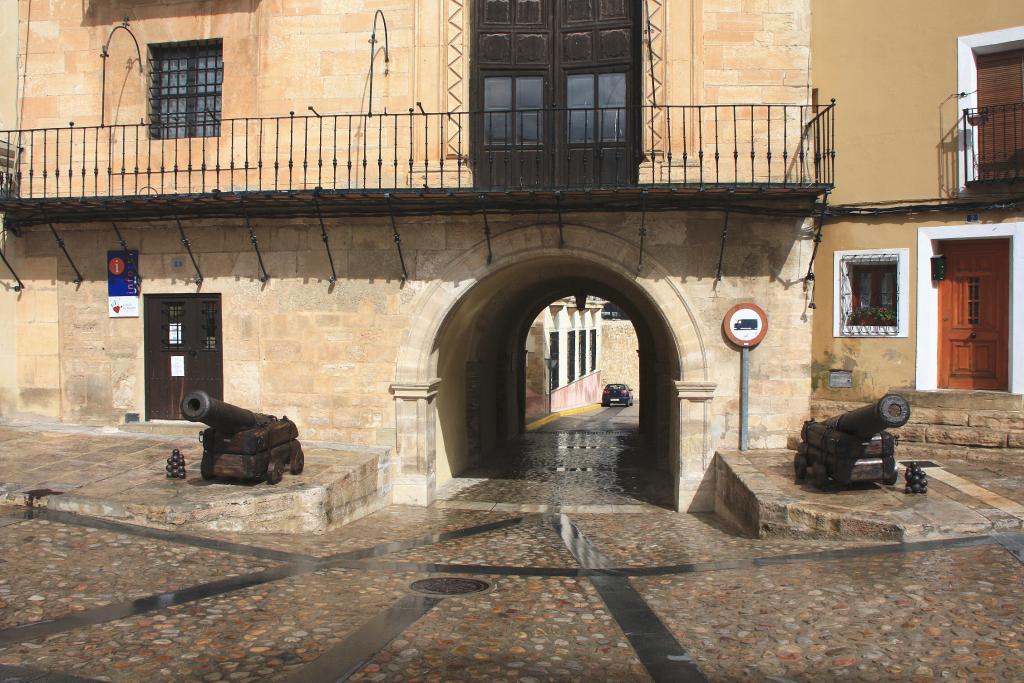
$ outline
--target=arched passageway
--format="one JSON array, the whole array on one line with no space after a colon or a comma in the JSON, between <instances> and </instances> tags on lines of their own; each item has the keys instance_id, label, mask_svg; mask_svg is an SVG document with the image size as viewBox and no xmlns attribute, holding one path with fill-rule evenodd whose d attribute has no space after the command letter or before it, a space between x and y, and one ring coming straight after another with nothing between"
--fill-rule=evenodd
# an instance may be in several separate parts
<instances>
[{"instance_id":1,"label":"arched passageway","mask_svg":"<svg viewBox=\"0 0 1024 683\"><path fill-rule=\"evenodd\" d=\"M649 258L643 273L636 276L636 248L612 235L591 229L579 229L581 246L554 248L543 245L543 227L533 226L506 233L494 244L494 252L506 254L489 265L473 262L483 254L473 253L451 266L449 274L420 293L416 327L404 346L395 387L399 466L395 489L397 501L429 504L438 486L470 470L494 468L506 454L504 446L524 430L525 338L532 320L555 298L588 294L617 302L633 321L639 347L641 408L640 431L646 439L646 465L668 483L664 505L687 508L700 484L707 464L706 410L691 407L709 400L714 387L706 382L702 347L686 303L673 284ZM530 248L530 238L538 238L541 243Z\"/></svg>"}]
</instances>

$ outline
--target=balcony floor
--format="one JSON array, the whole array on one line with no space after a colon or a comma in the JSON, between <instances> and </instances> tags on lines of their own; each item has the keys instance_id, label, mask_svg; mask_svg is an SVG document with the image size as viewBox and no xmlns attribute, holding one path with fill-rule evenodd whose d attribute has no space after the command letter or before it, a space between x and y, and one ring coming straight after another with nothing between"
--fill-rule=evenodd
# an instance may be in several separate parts
<instances>
[{"instance_id":1,"label":"balcony floor","mask_svg":"<svg viewBox=\"0 0 1024 683\"><path fill-rule=\"evenodd\" d=\"M13 198L0 200L0 212L6 214L7 224L16 228L48 223L77 223L124 220L143 221L147 220L248 217L316 217L318 210L322 216L398 216L473 214L485 209L498 213L576 213L583 212L720 210L726 208L741 213L760 213L771 207L773 213L791 211L794 216L807 215L812 203L831 187L824 185L693 185L659 185L569 190L521 189L478 191L469 189L329 190L278 191L230 193L212 192L198 194L21 199Z\"/></svg>"}]
</instances>

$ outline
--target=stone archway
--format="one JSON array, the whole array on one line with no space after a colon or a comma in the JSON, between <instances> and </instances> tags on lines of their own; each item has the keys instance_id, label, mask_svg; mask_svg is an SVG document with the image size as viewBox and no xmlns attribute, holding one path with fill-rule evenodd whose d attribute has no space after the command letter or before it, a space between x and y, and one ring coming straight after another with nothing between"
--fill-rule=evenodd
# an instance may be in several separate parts
<instances>
[{"instance_id":1,"label":"stone archway","mask_svg":"<svg viewBox=\"0 0 1024 683\"><path fill-rule=\"evenodd\" d=\"M492 302L513 300L517 289L527 292L523 282L533 286L530 292L560 293L584 283L628 302L652 333L657 355L655 375L660 410L657 424L675 480L675 506L679 509L711 509L713 484L706 475L710 447L708 405L716 387L707 380L707 357L694 315L680 288L657 261L646 254L641 272L636 274L639 252L635 245L609 232L587 226L564 225L565 247L553 245L551 225L539 224L506 230L492 240L493 263L486 264L487 245L481 241L452 263L441 276L428 282L415 297L409 330L400 350L394 385L397 458L394 491L394 502L427 505L432 502L439 479L464 462L469 446L452 435L459 431L451 426L452 416L465 408L466 375L439 370L442 346L464 345L467 351L486 343ZM439 418L439 394L449 382L451 396L462 396L463 405L446 405ZM439 463L439 446L448 461Z\"/></svg>"}]
</instances>

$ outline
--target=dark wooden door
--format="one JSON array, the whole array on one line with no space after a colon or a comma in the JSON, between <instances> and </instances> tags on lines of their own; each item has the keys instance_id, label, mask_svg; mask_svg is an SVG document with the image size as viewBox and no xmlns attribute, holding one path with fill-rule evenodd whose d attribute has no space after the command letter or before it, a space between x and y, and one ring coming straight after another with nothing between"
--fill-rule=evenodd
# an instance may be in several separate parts
<instances>
[{"instance_id":1,"label":"dark wooden door","mask_svg":"<svg viewBox=\"0 0 1024 683\"><path fill-rule=\"evenodd\" d=\"M1009 276L1009 240L999 239L985 240L950 240L942 243L942 253L946 256L947 276L939 285L940 336L939 345L940 388L1006 390L1008 386Z\"/></svg>"},{"instance_id":2,"label":"dark wooden door","mask_svg":"<svg viewBox=\"0 0 1024 683\"><path fill-rule=\"evenodd\" d=\"M639 157L639 3L635 0L475 0L471 88L471 108L477 112L471 121L472 163L477 188L485 189L525 187L587 187L635 182Z\"/></svg>"},{"instance_id":3,"label":"dark wooden door","mask_svg":"<svg viewBox=\"0 0 1024 683\"><path fill-rule=\"evenodd\" d=\"M223 399L223 379L221 309L220 295L144 295L144 319L146 394L146 419L182 419L179 406L183 397L191 391L202 390L219 399Z\"/></svg>"}]
</instances>

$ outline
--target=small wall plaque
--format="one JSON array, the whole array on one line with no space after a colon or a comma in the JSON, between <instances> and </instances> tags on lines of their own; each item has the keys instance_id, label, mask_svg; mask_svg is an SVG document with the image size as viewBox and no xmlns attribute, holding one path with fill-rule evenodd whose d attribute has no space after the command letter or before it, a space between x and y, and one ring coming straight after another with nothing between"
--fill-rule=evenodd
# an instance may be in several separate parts
<instances>
[{"instance_id":1,"label":"small wall plaque","mask_svg":"<svg viewBox=\"0 0 1024 683\"><path fill-rule=\"evenodd\" d=\"M852 388L853 384L852 379L852 372L844 370L830 370L829 375L829 388Z\"/></svg>"}]
</instances>

